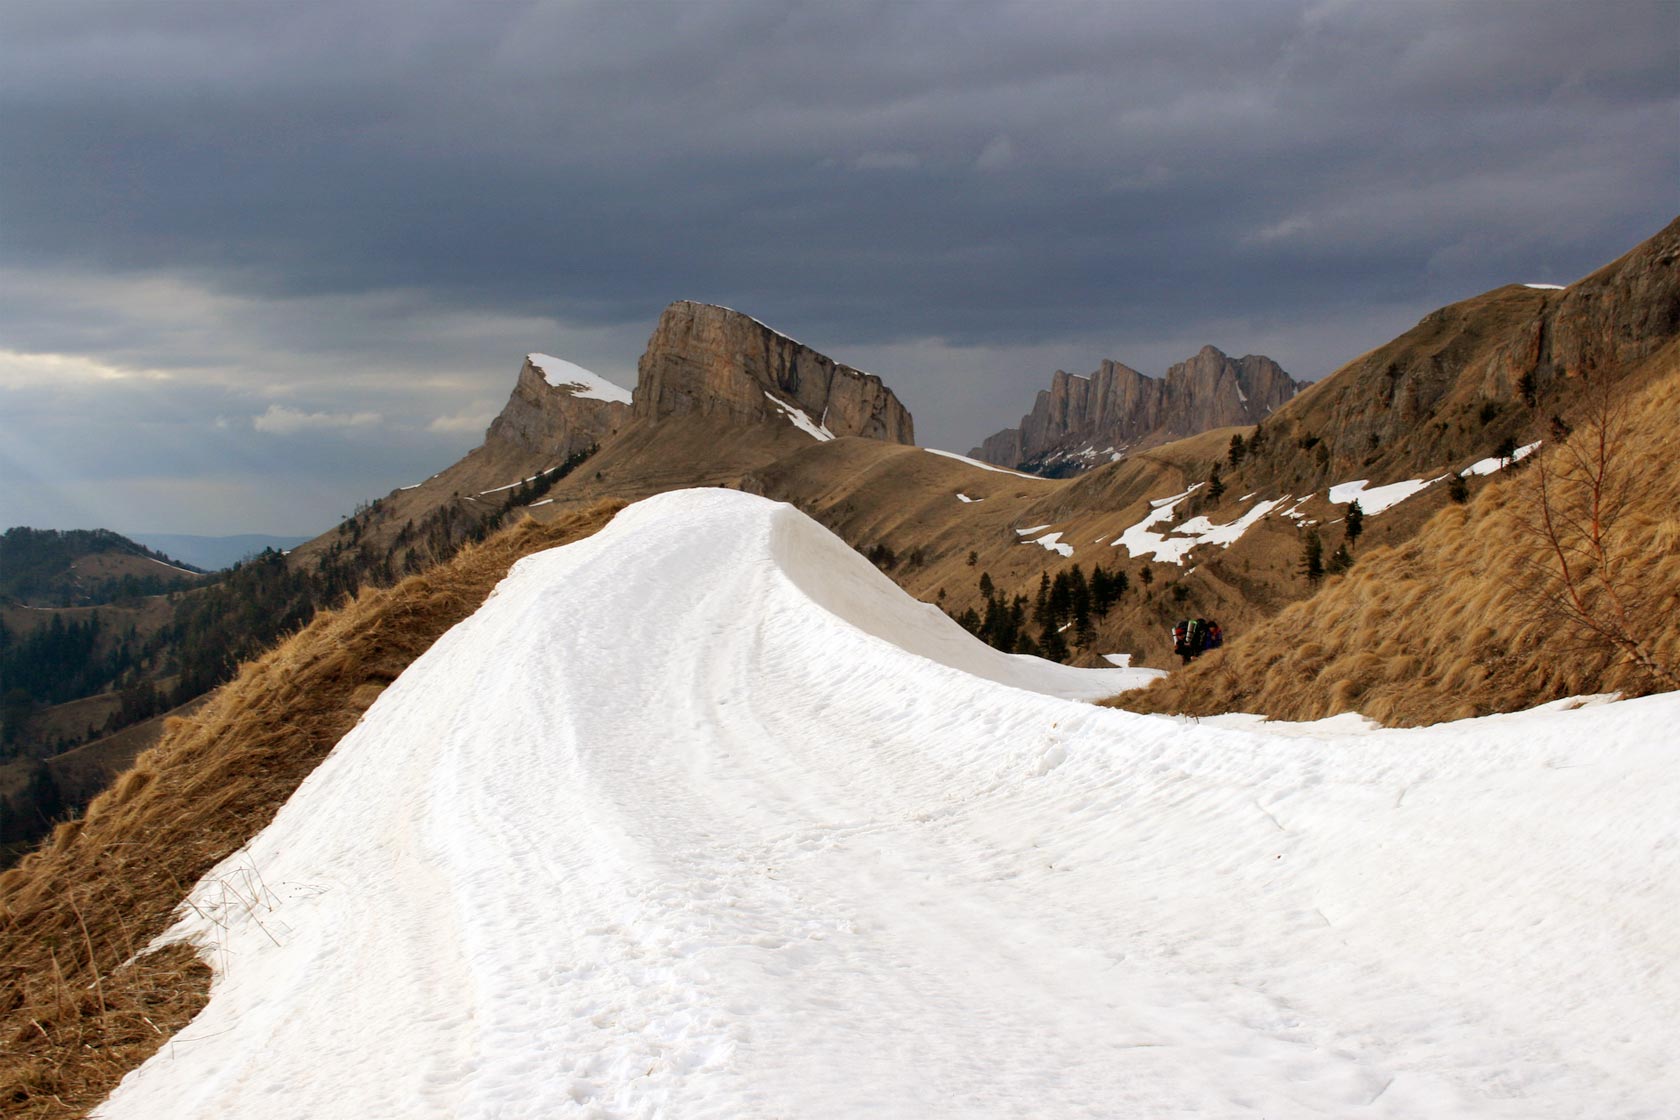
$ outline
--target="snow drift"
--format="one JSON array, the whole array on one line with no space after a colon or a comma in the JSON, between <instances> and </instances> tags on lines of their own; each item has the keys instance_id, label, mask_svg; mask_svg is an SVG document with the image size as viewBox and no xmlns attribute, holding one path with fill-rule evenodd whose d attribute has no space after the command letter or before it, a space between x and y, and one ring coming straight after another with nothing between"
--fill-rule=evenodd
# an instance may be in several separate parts
<instances>
[{"instance_id":1,"label":"snow drift","mask_svg":"<svg viewBox=\"0 0 1680 1120\"><path fill-rule=\"evenodd\" d=\"M728 491L686 491L640 502L593 538L523 560L487 603L409 667L256 839L199 883L176 935L196 938L218 973L201 1017L123 1083L99 1114L110 1117L1433 1116L1658 1116L1680 1095L1680 976L1673 963L1680 911L1674 697L1519 714L1409 732L1326 728L1304 736L1145 717L1070 701L1140 679L1136 670L1074 670L987 650L793 509Z\"/></svg>"}]
</instances>

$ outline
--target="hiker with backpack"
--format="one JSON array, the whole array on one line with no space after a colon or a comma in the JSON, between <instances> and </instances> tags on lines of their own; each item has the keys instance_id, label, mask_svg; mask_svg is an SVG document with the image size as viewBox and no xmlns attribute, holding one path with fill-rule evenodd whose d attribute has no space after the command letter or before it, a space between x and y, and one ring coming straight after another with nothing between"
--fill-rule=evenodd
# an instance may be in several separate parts
<instances>
[{"instance_id":1,"label":"hiker with backpack","mask_svg":"<svg viewBox=\"0 0 1680 1120\"><path fill-rule=\"evenodd\" d=\"M1175 654L1181 657L1182 664L1187 665L1204 651L1222 646L1223 638L1222 631L1218 624L1203 618L1181 620L1173 626L1172 633Z\"/></svg>"}]
</instances>

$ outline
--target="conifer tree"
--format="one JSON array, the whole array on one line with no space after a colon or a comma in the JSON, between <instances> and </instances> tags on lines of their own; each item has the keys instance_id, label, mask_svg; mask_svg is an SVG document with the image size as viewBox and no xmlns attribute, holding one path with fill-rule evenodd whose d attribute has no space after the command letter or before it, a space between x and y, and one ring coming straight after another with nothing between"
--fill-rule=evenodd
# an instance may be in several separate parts
<instances>
[{"instance_id":1,"label":"conifer tree","mask_svg":"<svg viewBox=\"0 0 1680 1120\"><path fill-rule=\"evenodd\" d=\"M1080 568L1076 563L1069 576L1070 608L1075 618L1089 615L1091 608L1091 597L1089 587Z\"/></svg>"},{"instance_id":2,"label":"conifer tree","mask_svg":"<svg viewBox=\"0 0 1680 1120\"><path fill-rule=\"evenodd\" d=\"M1072 594L1071 583L1067 570L1059 571L1053 582L1048 601L1050 622L1058 626L1070 617L1072 610Z\"/></svg>"},{"instance_id":3,"label":"conifer tree","mask_svg":"<svg viewBox=\"0 0 1680 1120\"><path fill-rule=\"evenodd\" d=\"M1040 656L1053 661L1066 662L1070 655L1070 651L1064 639L1054 624L1042 626L1039 644Z\"/></svg>"},{"instance_id":4,"label":"conifer tree","mask_svg":"<svg viewBox=\"0 0 1680 1120\"><path fill-rule=\"evenodd\" d=\"M1076 609L1074 621L1075 633L1075 640L1081 647L1089 647L1096 639L1095 628L1088 610Z\"/></svg>"},{"instance_id":5,"label":"conifer tree","mask_svg":"<svg viewBox=\"0 0 1680 1120\"><path fill-rule=\"evenodd\" d=\"M1123 572L1111 575L1098 563L1093 569L1090 584L1092 610L1099 617L1105 617L1117 598L1125 577Z\"/></svg>"},{"instance_id":6,"label":"conifer tree","mask_svg":"<svg viewBox=\"0 0 1680 1120\"><path fill-rule=\"evenodd\" d=\"M1350 543L1356 541L1363 531L1363 520L1364 512L1359 501L1355 500L1350 505L1347 512L1345 522L1345 531L1346 541Z\"/></svg>"},{"instance_id":7,"label":"conifer tree","mask_svg":"<svg viewBox=\"0 0 1680 1120\"><path fill-rule=\"evenodd\" d=\"M1321 581L1325 573L1322 541L1317 531L1313 530L1308 534L1303 543L1301 570L1311 583L1316 584Z\"/></svg>"}]
</instances>

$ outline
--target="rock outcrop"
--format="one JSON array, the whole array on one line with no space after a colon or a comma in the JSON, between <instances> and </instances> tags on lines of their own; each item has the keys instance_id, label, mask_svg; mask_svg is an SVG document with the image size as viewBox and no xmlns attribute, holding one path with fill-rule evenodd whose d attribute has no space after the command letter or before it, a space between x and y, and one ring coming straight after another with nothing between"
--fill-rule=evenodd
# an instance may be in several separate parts
<instances>
[{"instance_id":1,"label":"rock outcrop","mask_svg":"<svg viewBox=\"0 0 1680 1120\"><path fill-rule=\"evenodd\" d=\"M633 411L638 420L655 423L672 416L701 415L747 423L764 422L789 423L837 436L856 436L906 444L914 443L913 419L880 378L840 364L739 312L713 305L682 301L671 304L661 316L640 362Z\"/></svg>"},{"instance_id":2,"label":"rock outcrop","mask_svg":"<svg viewBox=\"0 0 1680 1120\"><path fill-rule=\"evenodd\" d=\"M506 405L487 430L486 443L503 443L559 462L603 441L631 418L630 393L572 364L540 354L530 354L521 368L515 387Z\"/></svg>"},{"instance_id":3,"label":"rock outcrop","mask_svg":"<svg viewBox=\"0 0 1680 1120\"><path fill-rule=\"evenodd\" d=\"M1119 455L1125 449L1158 444L1218 427L1255 424L1303 388L1270 358L1254 355L1233 359L1210 345L1191 358L1170 368L1164 379L1152 378L1118 362L1104 361L1097 371L1084 377L1057 370L1049 390L1040 390L1032 410L1017 428L1006 429L986 439L971 455L1004 466L1060 476L1074 474Z\"/></svg>"}]
</instances>

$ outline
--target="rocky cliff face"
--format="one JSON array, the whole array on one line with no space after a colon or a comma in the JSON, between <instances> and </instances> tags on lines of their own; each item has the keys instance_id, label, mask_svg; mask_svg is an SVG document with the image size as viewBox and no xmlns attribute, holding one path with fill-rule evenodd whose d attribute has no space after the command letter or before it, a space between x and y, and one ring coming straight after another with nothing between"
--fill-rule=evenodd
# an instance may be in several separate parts
<instances>
[{"instance_id":1,"label":"rocky cliff face","mask_svg":"<svg viewBox=\"0 0 1680 1120\"><path fill-rule=\"evenodd\" d=\"M630 393L573 365L538 353L527 356L509 400L487 431L486 443L502 443L559 461L600 442L618 430L631 416Z\"/></svg>"},{"instance_id":2,"label":"rocky cliff face","mask_svg":"<svg viewBox=\"0 0 1680 1120\"><path fill-rule=\"evenodd\" d=\"M738 422L793 423L837 436L856 436L907 444L914 443L913 418L880 378L835 362L746 315L721 307L682 300L669 306L660 318L640 363L633 407L636 418L653 424L672 416L693 415L714 416Z\"/></svg>"},{"instance_id":3,"label":"rocky cliff face","mask_svg":"<svg viewBox=\"0 0 1680 1120\"><path fill-rule=\"evenodd\" d=\"M1161 443L1218 427L1255 424L1304 387L1268 358L1254 354L1235 359L1208 345L1195 356L1170 368L1164 379L1152 378L1115 361L1104 361L1096 372L1085 377L1056 371L1049 390L1039 392L1033 408L1018 427L996 432L970 454L1004 466L1031 469L1059 476L1075 473L1111 459L1124 449Z\"/></svg>"}]
</instances>

